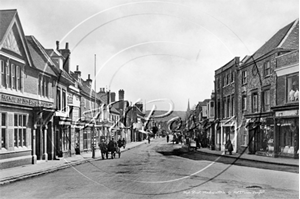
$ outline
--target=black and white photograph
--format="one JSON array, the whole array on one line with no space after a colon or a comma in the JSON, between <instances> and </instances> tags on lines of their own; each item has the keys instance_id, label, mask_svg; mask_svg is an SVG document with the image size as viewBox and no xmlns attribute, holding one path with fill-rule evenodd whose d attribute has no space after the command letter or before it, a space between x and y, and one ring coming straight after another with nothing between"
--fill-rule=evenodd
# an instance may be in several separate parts
<instances>
[{"instance_id":1,"label":"black and white photograph","mask_svg":"<svg viewBox=\"0 0 300 199\"><path fill-rule=\"evenodd\" d=\"M299 199L299 0L0 0L0 199L153 199L284 198Z\"/></svg>"}]
</instances>

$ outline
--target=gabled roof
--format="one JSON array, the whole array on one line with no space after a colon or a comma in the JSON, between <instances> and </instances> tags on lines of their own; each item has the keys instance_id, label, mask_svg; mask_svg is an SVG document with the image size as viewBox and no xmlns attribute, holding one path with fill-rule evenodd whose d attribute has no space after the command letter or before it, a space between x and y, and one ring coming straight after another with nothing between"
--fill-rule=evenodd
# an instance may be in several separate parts
<instances>
[{"instance_id":1,"label":"gabled roof","mask_svg":"<svg viewBox=\"0 0 300 199\"><path fill-rule=\"evenodd\" d=\"M297 19L294 23L287 35L286 38L284 38L280 45L278 47L286 49L299 49L299 20Z\"/></svg>"},{"instance_id":2,"label":"gabled roof","mask_svg":"<svg viewBox=\"0 0 300 199\"><path fill-rule=\"evenodd\" d=\"M16 9L12 9L10 10L0 10L0 28L1 26L0 31L0 43L2 42L3 38L9 27L13 19L17 12L17 10Z\"/></svg>"},{"instance_id":3,"label":"gabled roof","mask_svg":"<svg viewBox=\"0 0 300 199\"><path fill-rule=\"evenodd\" d=\"M16 58L22 58L30 67L32 64L32 62L28 47L26 41L23 29L16 9L12 9L10 10L0 10L0 49L3 50L3 49L7 50L11 52L16 55ZM13 48L6 48L7 47L11 47ZM7 46L4 48L3 47L3 46Z\"/></svg>"},{"instance_id":4,"label":"gabled roof","mask_svg":"<svg viewBox=\"0 0 300 199\"><path fill-rule=\"evenodd\" d=\"M38 41L34 36L26 36L26 39L31 56L33 62L33 66L42 71L48 74L56 76L54 75L56 75L53 70L52 70L50 65L54 66L54 64L49 56L46 52L44 48Z\"/></svg>"},{"instance_id":5,"label":"gabled roof","mask_svg":"<svg viewBox=\"0 0 300 199\"><path fill-rule=\"evenodd\" d=\"M54 64L53 70L56 74L58 78L58 82L61 78L62 81L63 79L68 81L68 82L72 84L76 82L75 81L73 77L67 72L63 69L60 69L58 64L55 60L54 61L52 57L55 56L59 55L60 56L57 51L52 49L45 49L45 51L51 59Z\"/></svg>"},{"instance_id":6,"label":"gabled roof","mask_svg":"<svg viewBox=\"0 0 300 199\"><path fill-rule=\"evenodd\" d=\"M287 25L281 29L274 35L262 46L252 55L252 58L256 59L268 53L277 48L279 48L294 49L299 48L299 40L298 42L299 37L298 36L299 32L298 30L298 34L295 34L295 31L292 31L295 29L297 33L298 22L299 23L298 19ZM248 63L250 62L254 59L249 59L245 62ZM296 42L295 37L298 37L297 41Z\"/></svg>"}]
</instances>

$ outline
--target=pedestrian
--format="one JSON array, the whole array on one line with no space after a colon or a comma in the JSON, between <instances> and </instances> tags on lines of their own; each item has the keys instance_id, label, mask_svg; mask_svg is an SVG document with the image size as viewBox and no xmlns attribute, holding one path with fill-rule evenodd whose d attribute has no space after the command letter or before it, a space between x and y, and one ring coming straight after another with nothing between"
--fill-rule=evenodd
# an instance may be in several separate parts
<instances>
[{"instance_id":1,"label":"pedestrian","mask_svg":"<svg viewBox=\"0 0 300 199\"><path fill-rule=\"evenodd\" d=\"M197 149L200 148L199 143L199 138L197 137L195 137L196 147Z\"/></svg>"},{"instance_id":2,"label":"pedestrian","mask_svg":"<svg viewBox=\"0 0 300 199\"><path fill-rule=\"evenodd\" d=\"M225 145L225 155L227 151L228 151L230 155L232 155L233 147L230 139L228 139Z\"/></svg>"},{"instance_id":3,"label":"pedestrian","mask_svg":"<svg viewBox=\"0 0 300 199\"><path fill-rule=\"evenodd\" d=\"M123 147L122 146L122 141L120 137L117 142L119 148Z\"/></svg>"},{"instance_id":4,"label":"pedestrian","mask_svg":"<svg viewBox=\"0 0 300 199\"><path fill-rule=\"evenodd\" d=\"M148 144L150 144L150 135L148 135Z\"/></svg>"},{"instance_id":5,"label":"pedestrian","mask_svg":"<svg viewBox=\"0 0 300 199\"><path fill-rule=\"evenodd\" d=\"M167 144L169 141L169 135L167 133Z\"/></svg>"},{"instance_id":6,"label":"pedestrian","mask_svg":"<svg viewBox=\"0 0 300 199\"><path fill-rule=\"evenodd\" d=\"M123 149L124 148L125 150L126 145L126 141L124 137L122 140Z\"/></svg>"}]
</instances>

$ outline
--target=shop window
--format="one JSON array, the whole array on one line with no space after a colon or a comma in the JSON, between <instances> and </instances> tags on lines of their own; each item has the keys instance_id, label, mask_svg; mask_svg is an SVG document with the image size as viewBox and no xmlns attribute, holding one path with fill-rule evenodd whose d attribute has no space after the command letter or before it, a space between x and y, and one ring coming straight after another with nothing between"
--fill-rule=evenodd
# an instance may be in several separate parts
<instances>
[{"instance_id":1,"label":"shop window","mask_svg":"<svg viewBox=\"0 0 300 199\"><path fill-rule=\"evenodd\" d=\"M253 93L252 96L252 113L254 113L258 112L258 94L257 93Z\"/></svg>"},{"instance_id":2,"label":"shop window","mask_svg":"<svg viewBox=\"0 0 300 199\"><path fill-rule=\"evenodd\" d=\"M14 146L17 147L25 147L27 145L26 132L27 120L27 116L23 114L15 114L14 117Z\"/></svg>"},{"instance_id":3,"label":"shop window","mask_svg":"<svg viewBox=\"0 0 300 199\"><path fill-rule=\"evenodd\" d=\"M6 69L5 64L3 60L0 60L1 68L1 85L2 87L6 87L7 86L6 83Z\"/></svg>"},{"instance_id":4,"label":"shop window","mask_svg":"<svg viewBox=\"0 0 300 199\"><path fill-rule=\"evenodd\" d=\"M271 119L268 120L270 121L266 123L262 123L260 126L260 129L258 138L257 138L259 149L262 152L266 152L265 156L266 155L271 154L274 152L274 127L273 120Z\"/></svg>"},{"instance_id":5,"label":"shop window","mask_svg":"<svg viewBox=\"0 0 300 199\"><path fill-rule=\"evenodd\" d=\"M266 111L270 111L270 90L267 90L263 91L262 95L263 99L262 98L263 106L263 110Z\"/></svg>"},{"instance_id":6,"label":"shop window","mask_svg":"<svg viewBox=\"0 0 300 199\"><path fill-rule=\"evenodd\" d=\"M4 148L6 148L6 131L7 127L6 124L7 126L6 117L6 113L1 113L0 116L1 126L0 124L1 136L1 149Z\"/></svg>"},{"instance_id":7,"label":"shop window","mask_svg":"<svg viewBox=\"0 0 300 199\"><path fill-rule=\"evenodd\" d=\"M264 76L266 77L270 76L271 72L270 63L270 61L268 61L264 63Z\"/></svg>"},{"instance_id":8,"label":"shop window","mask_svg":"<svg viewBox=\"0 0 300 199\"><path fill-rule=\"evenodd\" d=\"M299 75L291 75L293 76L288 76L287 79L287 96L288 102L300 101L299 100Z\"/></svg>"},{"instance_id":9,"label":"shop window","mask_svg":"<svg viewBox=\"0 0 300 199\"><path fill-rule=\"evenodd\" d=\"M70 143L69 136L69 129L70 128L66 127L62 129L62 137L63 151L68 151L70 146L69 141Z\"/></svg>"},{"instance_id":10,"label":"shop window","mask_svg":"<svg viewBox=\"0 0 300 199\"><path fill-rule=\"evenodd\" d=\"M248 84L247 83L247 71L245 70L246 71L242 71L242 85Z\"/></svg>"},{"instance_id":11,"label":"shop window","mask_svg":"<svg viewBox=\"0 0 300 199\"><path fill-rule=\"evenodd\" d=\"M297 140L299 139L298 135L299 129L299 125L298 127L299 121L298 119L282 119L278 121L279 129L279 149L280 155L285 156L291 156L293 157L298 150Z\"/></svg>"}]
</instances>

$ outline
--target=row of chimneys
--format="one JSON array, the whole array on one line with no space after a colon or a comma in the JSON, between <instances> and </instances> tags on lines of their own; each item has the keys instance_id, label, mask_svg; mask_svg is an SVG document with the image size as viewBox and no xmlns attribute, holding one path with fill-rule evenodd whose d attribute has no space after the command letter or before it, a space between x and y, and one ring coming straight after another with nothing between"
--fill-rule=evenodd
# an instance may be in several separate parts
<instances>
[{"instance_id":1,"label":"row of chimneys","mask_svg":"<svg viewBox=\"0 0 300 199\"><path fill-rule=\"evenodd\" d=\"M66 42L65 49L59 49L59 41L56 41L56 50L62 54L62 55L65 59L63 63L63 68L66 72L70 73L70 55L71 53L69 49L69 45L68 42ZM81 81L81 71L79 71L79 65L76 66L76 71L74 71L75 76L78 81ZM110 92L110 95L108 95L108 101L113 102L115 101L115 96L117 95L113 92ZM119 90L119 100L124 100L124 90L120 89L122 90ZM90 87L92 83L92 79L90 78L90 74L88 74L88 77L86 81L87 81L89 85ZM100 93L105 93L105 88L100 88L99 94Z\"/></svg>"}]
</instances>

